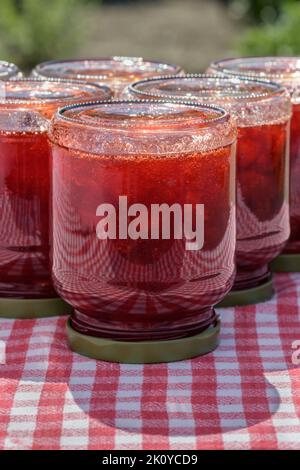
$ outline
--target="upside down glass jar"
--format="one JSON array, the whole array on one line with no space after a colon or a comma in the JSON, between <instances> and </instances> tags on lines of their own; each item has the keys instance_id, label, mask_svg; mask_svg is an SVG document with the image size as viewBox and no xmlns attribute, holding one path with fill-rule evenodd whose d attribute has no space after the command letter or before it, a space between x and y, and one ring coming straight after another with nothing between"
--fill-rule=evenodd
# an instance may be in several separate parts
<instances>
[{"instance_id":1,"label":"upside down glass jar","mask_svg":"<svg viewBox=\"0 0 300 470\"><path fill-rule=\"evenodd\" d=\"M94 82L107 85L114 90L115 95L119 96L130 83L145 78L163 75L182 73L182 68L176 65L152 61L148 61L138 57L122 57L114 56L112 57L105 57L94 59L48 61L37 65L33 71L33 75L39 76L42 78L52 77L70 79L80 79L85 81Z\"/></svg>"},{"instance_id":2,"label":"upside down glass jar","mask_svg":"<svg viewBox=\"0 0 300 470\"><path fill-rule=\"evenodd\" d=\"M209 69L210 72L234 75L242 75L254 78L268 79L281 84L287 88L291 96L292 104L291 136L290 141L290 217L291 232L289 240L282 254L277 257L271 264L272 271L293 272L300 272L300 162L300 97L299 93L300 87L300 61L299 57L245 57L243 58L225 59L212 63Z\"/></svg>"},{"instance_id":3,"label":"upside down glass jar","mask_svg":"<svg viewBox=\"0 0 300 470\"><path fill-rule=\"evenodd\" d=\"M53 152L53 281L58 292L74 309L68 327L69 343L72 349L85 355L104 360L132 363L162 362L183 359L209 352L217 346L220 325L213 306L221 300L231 288L235 272L234 258L235 244L235 152L236 128L228 114L219 108L181 103L141 101L117 101L109 103L96 102L86 105L71 106L59 111L52 122L50 134Z\"/></svg>"},{"instance_id":4,"label":"upside down glass jar","mask_svg":"<svg viewBox=\"0 0 300 470\"><path fill-rule=\"evenodd\" d=\"M13 64L5 61L0 61L0 80L9 80L10 78L17 77L21 78L22 74L16 65Z\"/></svg>"},{"instance_id":5,"label":"upside down glass jar","mask_svg":"<svg viewBox=\"0 0 300 470\"><path fill-rule=\"evenodd\" d=\"M199 75L187 75L179 77L169 77L138 82L130 87L130 94L138 98L182 99L213 104L224 107L236 120L238 129L237 156L237 240L236 255L237 273L233 289L223 301L221 306L242 305L266 300L273 295L273 289L270 271L267 265L282 251L290 234L288 193L289 161L288 149L291 106L288 92L280 85L248 79Z\"/></svg>"},{"instance_id":6,"label":"upside down glass jar","mask_svg":"<svg viewBox=\"0 0 300 470\"><path fill-rule=\"evenodd\" d=\"M50 118L60 106L80 101L87 101L93 98L108 98L111 94L107 88L91 85L81 82L58 80L47 81L39 80L22 80L0 81L0 203L1 207L0 226L0 316L19 318L54 315L68 312L69 308L57 295L52 285L49 258L50 237L49 233L50 171L50 146L47 133Z\"/></svg>"}]
</instances>

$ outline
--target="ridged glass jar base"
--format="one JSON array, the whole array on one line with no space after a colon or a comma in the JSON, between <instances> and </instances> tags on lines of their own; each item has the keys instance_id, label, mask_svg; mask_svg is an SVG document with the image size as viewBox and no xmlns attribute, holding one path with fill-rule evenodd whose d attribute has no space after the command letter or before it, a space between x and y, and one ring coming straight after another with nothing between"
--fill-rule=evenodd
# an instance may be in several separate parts
<instances>
[{"instance_id":1,"label":"ridged glass jar base","mask_svg":"<svg viewBox=\"0 0 300 470\"><path fill-rule=\"evenodd\" d=\"M104 312L80 311L74 308L71 321L72 327L77 331L82 334L94 337L105 338L109 340L129 342L144 341L162 341L174 340L199 334L211 326L216 324L217 318L215 311L212 307L204 307L193 311L175 310L167 315L162 312L158 315L153 314L153 319L149 318L146 311L142 314L128 314L124 309L122 315L118 309L115 313L108 314Z\"/></svg>"},{"instance_id":2,"label":"ridged glass jar base","mask_svg":"<svg viewBox=\"0 0 300 470\"><path fill-rule=\"evenodd\" d=\"M184 338L172 340L146 341L118 341L86 335L78 332L73 328L70 319L67 325L67 332L68 342L71 349L79 354L100 360L111 362L139 364L170 362L189 359L198 356L206 354L212 351L219 345L220 321L218 318L215 324L198 334Z\"/></svg>"}]
</instances>

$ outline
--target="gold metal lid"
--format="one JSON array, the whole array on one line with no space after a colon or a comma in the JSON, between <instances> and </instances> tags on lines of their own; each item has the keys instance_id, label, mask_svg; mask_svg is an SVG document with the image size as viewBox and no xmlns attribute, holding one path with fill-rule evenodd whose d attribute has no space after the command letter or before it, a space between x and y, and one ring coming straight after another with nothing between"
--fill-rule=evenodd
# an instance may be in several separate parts
<instances>
[{"instance_id":1,"label":"gold metal lid","mask_svg":"<svg viewBox=\"0 0 300 470\"><path fill-rule=\"evenodd\" d=\"M57 298L37 299L27 299L5 298L0 298L0 317L5 318L17 319L40 318L63 315L66 315L70 313L72 309L70 305L66 303L60 298L56 297Z\"/></svg>"},{"instance_id":2,"label":"gold metal lid","mask_svg":"<svg viewBox=\"0 0 300 470\"><path fill-rule=\"evenodd\" d=\"M282 254L277 257L277 258L273 260L270 266L271 271L276 272L300 272L300 254Z\"/></svg>"},{"instance_id":3,"label":"gold metal lid","mask_svg":"<svg viewBox=\"0 0 300 470\"><path fill-rule=\"evenodd\" d=\"M255 304L266 301L272 298L275 293L272 280L271 278L270 280L263 284L259 286L253 288L241 290L233 290L229 292L226 296L216 307L219 308L229 307L240 306Z\"/></svg>"},{"instance_id":4,"label":"gold metal lid","mask_svg":"<svg viewBox=\"0 0 300 470\"><path fill-rule=\"evenodd\" d=\"M210 327L204 331L196 335L190 337L173 340L145 341L137 342L118 341L81 334L72 328L70 320L67 323L67 332L68 342L71 349L79 354L103 361L133 364L140 364L170 362L188 359L197 356L206 354L212 351L219 345L220 321L218 318L216 325Z\"/></svg>"}]
</instances>

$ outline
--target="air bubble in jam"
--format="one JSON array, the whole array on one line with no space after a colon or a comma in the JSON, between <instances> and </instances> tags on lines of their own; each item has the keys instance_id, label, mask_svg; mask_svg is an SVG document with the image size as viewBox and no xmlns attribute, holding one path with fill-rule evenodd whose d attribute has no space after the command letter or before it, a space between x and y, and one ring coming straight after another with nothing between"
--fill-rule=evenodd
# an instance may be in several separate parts
<instances>
[{"instance_id":1,"label":"air bubble in jam","mask_svg":"<svg viewBox=\"0 0 300 470\"><path fill-rule=\"evenodd\" d=\"M47 132L49 125L49 120L38 112L33 111L24 109L16 110L11 110L7 109L0 112L0 128L2 132L6 132L8 136L11 133L16 132L16 139L18 134L27 132L31 133L38 132Z\"/></svg>"}]
</instances>

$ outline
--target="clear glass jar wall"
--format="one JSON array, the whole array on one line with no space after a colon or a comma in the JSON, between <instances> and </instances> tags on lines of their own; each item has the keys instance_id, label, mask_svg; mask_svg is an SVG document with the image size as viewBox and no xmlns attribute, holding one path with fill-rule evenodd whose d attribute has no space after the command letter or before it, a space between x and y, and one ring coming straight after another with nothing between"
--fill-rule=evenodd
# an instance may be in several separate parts
<instances>
[{"instance_id":1,"label":"clear glass jar wall","mask_svg":"<svg viewBox=\"0 0 300 470\"><path fill-rule=\"evenodd\" d=\"M62 297L75 308L70 323L74 331L90 336L128 342L181 339L200 333L215 325L218 319L212 306L224 297L232 285L235 271L234 261L235 241L235 151L236 128L226 112L217 108L166 102L127 102L99 103L64 108L54 119L50 133L53 149L53 276L56 289Z\"/></svg>"},{"instance_id":2,"label":"clear glass jar wall","mask_svg":"<svg viewBox=\"0 0 300 470\"><path fill-rule=\"evenodd\" d=\"M163 75L170 75L182 73L181 67L172 64L149 61L139 57L121 57L115 56L113 57L105 57L94 59L71 60L53 61L45 62L37 65L31 74L43 78L54 78L77 79L109 85L118 97L128 85L137 80Z\"/></svg>"},{"instance_id":3,"label":"clear glass jar wall","mask_svg":"<svg viewBox=\"0 0 300 470\"><path fill-rule=\"evenodd\" d=\"M236 118L238 129L237 160L237 275L234 286L234 290L252 289L262 285L266 285L266 296L273 291L269 288L270 274L268 264L282 251L289 237L289 215L288 192L289 163L288 154L289 124L291 112L290 98L286 90L279 85L266 82L236 77L220 77L205 75L187 75L179 77L167 77L141 81L130 86L129 90L130 96L142 99L185 99L219 105L223 107Z\"/></svg>"},{"instance_id":4,"label":"clear glass jar wall","mask_svg":"<svg viewBox=\"0 0 300 470\"><path fill-rule=\"evenodd\" d=\"M60 106L79 101L88 101L92 98L108 98L112 95L108 89L86 83L55 80L50 81L18 79L0 83L0 196L1 208L0 231L0 314L6 315L10 310L7 305L8 299L16 301L10 312L17 314L20 307L20 315L29 316L35 310L32 303L25 300L49 299L57 296L52 285L49 261L49 226L50 218L49 209L50 187L50 145L47 134L49 120ZM42 304L37 307L41 308L40 315L46 313L47 305L43 313Z\"/></svg>"},{"instance_id":5,"label":"clear glass jar wall","mask_svg":"<svg viewBox=\"0 0 300 470\"><path fill-rule=\"evenodd\" d=\"M273 266L275 270L290 270L300 271L300 187L299 183L300 175L300 101L299 97L300 77L300 61L298 57L246 57L240 58L227 59L212 63L208 70L210 72L229 75L246 76L253 78L267 79L278 83L286 87L289 91L291 96L292 104L291 136L290 141L290 173L291 177L290 192L290 218L291 232L289 241L285 248L284 253Z\"/></svg>"}]
</instances>

